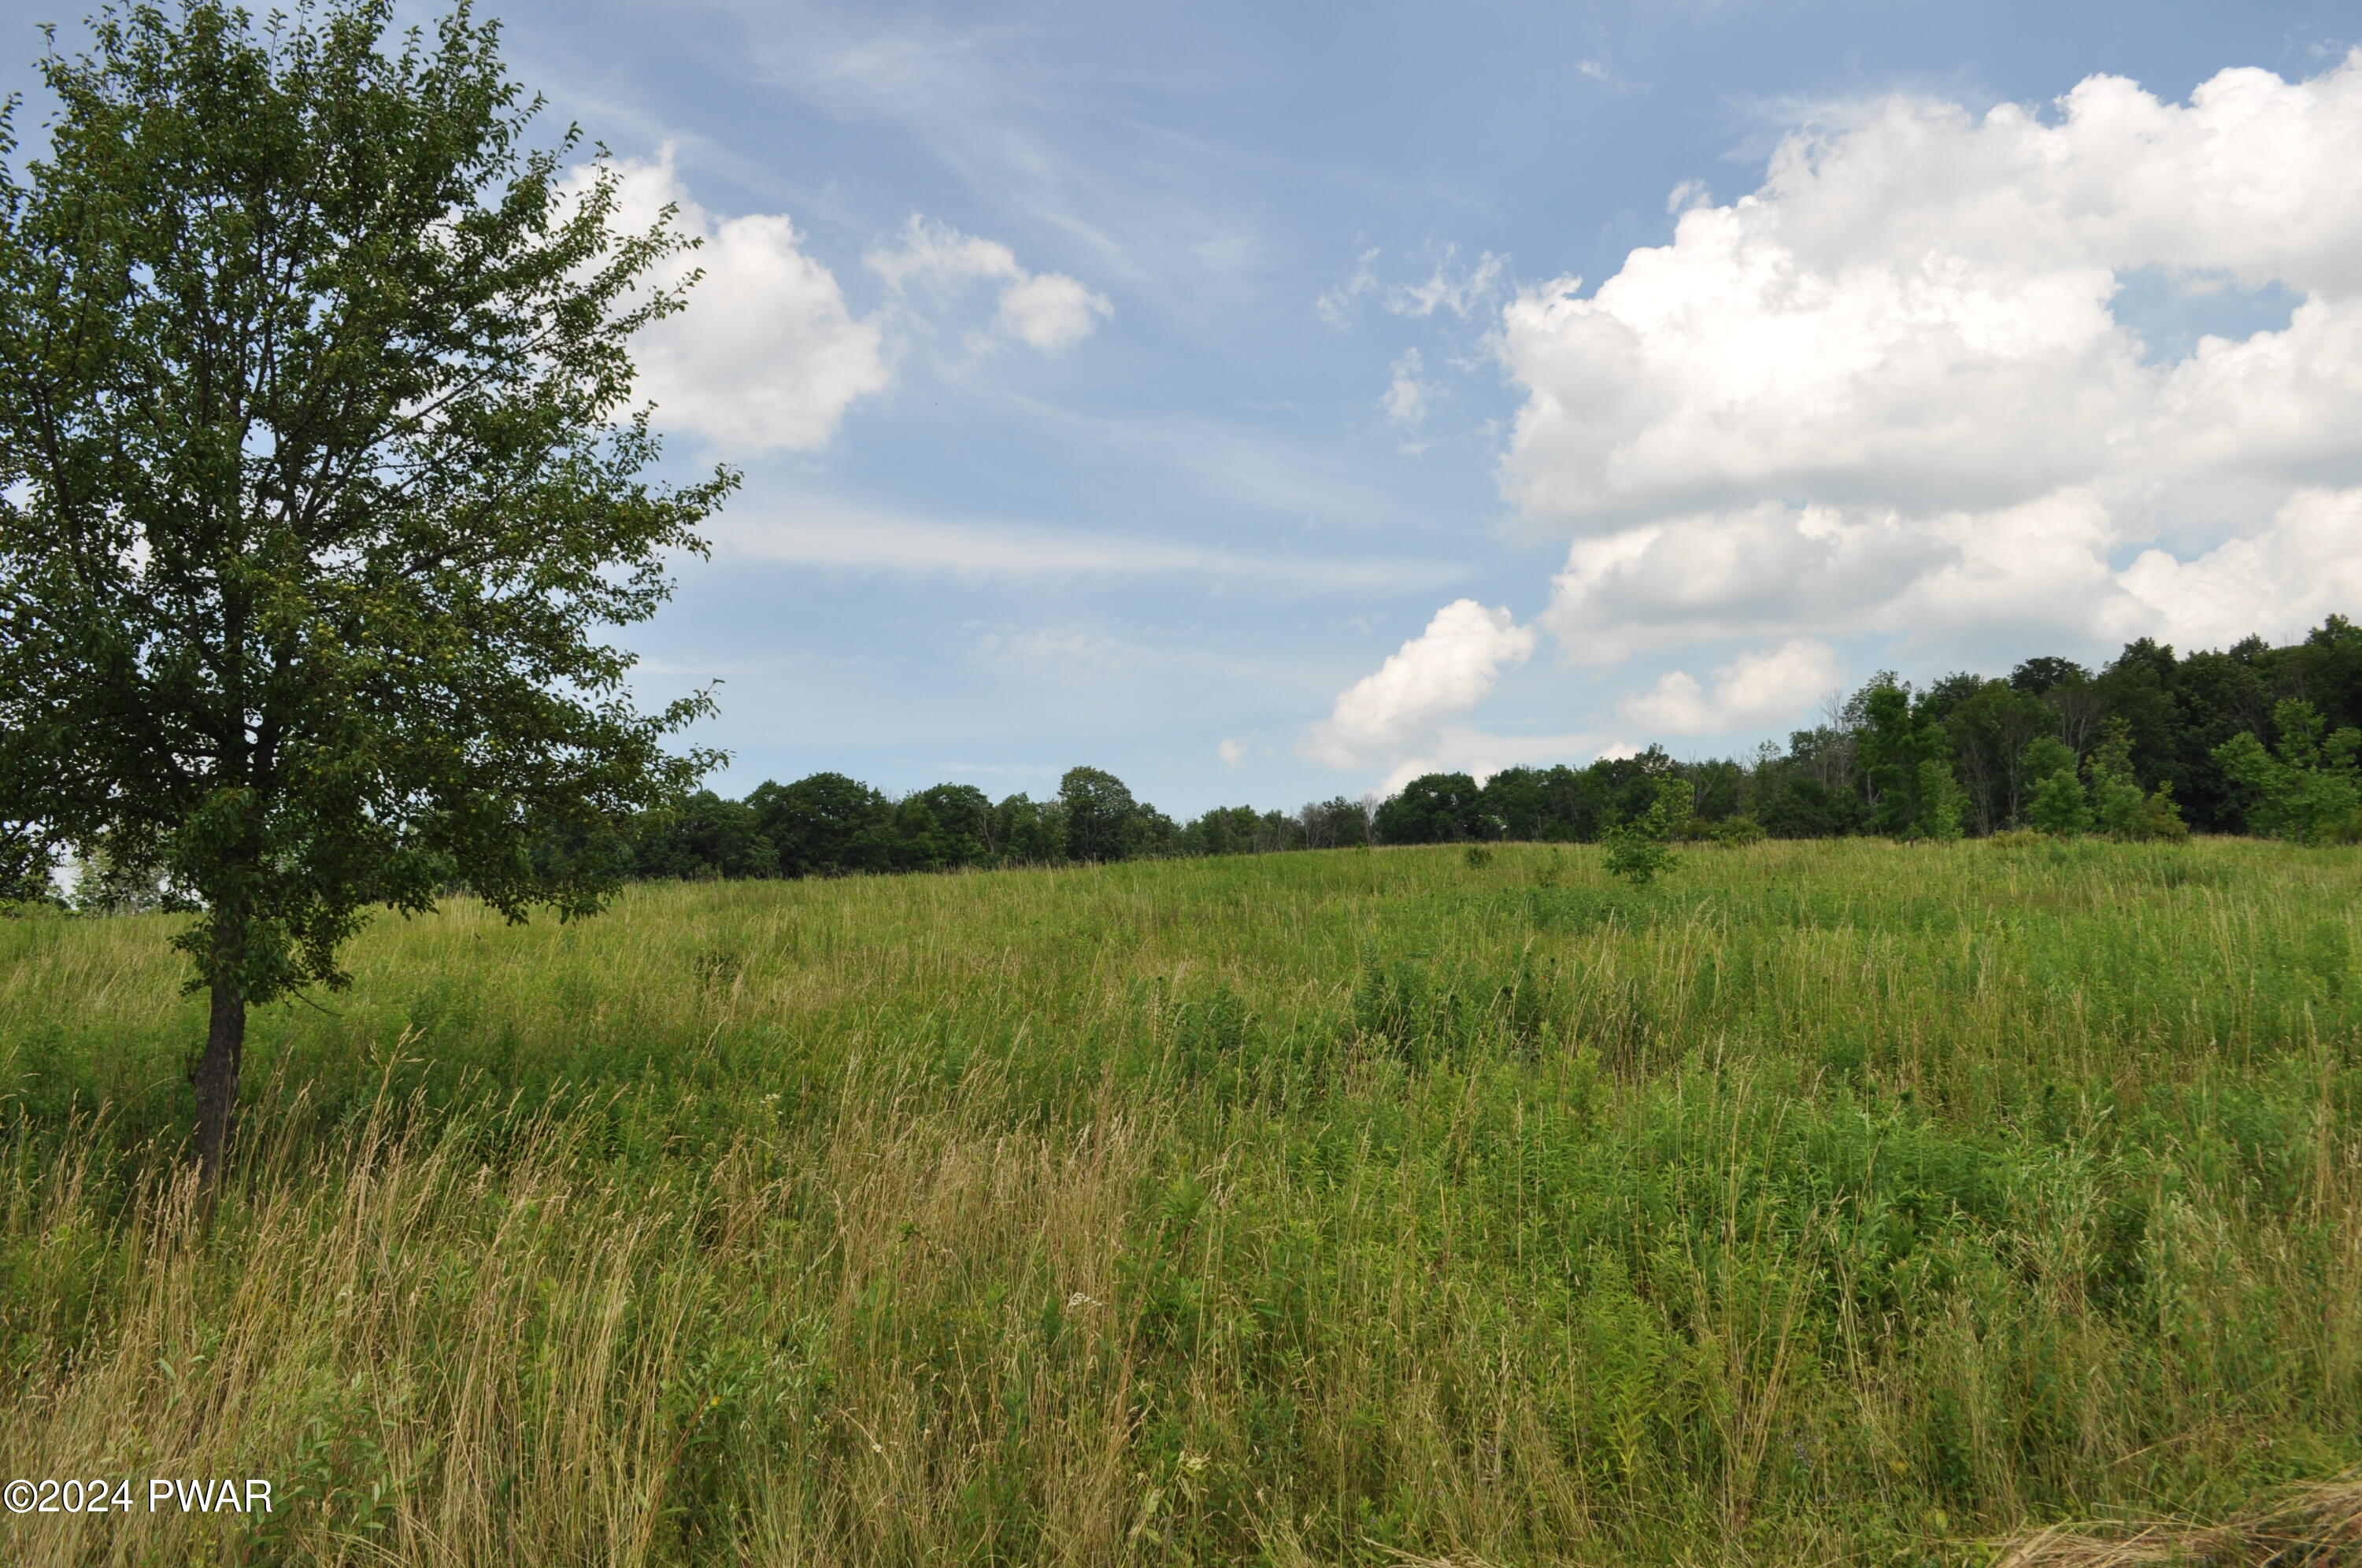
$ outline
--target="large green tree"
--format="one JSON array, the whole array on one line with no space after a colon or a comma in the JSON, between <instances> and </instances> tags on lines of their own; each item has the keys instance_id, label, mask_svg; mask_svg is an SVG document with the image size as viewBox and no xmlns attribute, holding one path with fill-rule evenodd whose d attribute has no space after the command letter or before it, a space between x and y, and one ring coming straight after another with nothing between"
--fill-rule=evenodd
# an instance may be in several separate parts
<instances>
[{"instance_id":1,"label":"large green tree","mask_svg":"<svg viewBox=\"0 0 2362 1568\"><path fill-rule=\"evenodd\" d=\"M877 790L839 773L822 771L785 786L767 780L746 797L759 828L776 847L780 875L795 878L885 871L892 867L891 806Z\"/></svg>"},{"instance_id":2,"label":"large green tree","mask_svg":"<svg viewBox=\"0 0 2362 1568\"><path fill-rule=\"evenodd\" d=\"M526 139L535 110L499 63L497 28L458 8L425 33L392 34L386 0L337 0L258 26L242 11L196 0L172 14L143 6L100 15L90 52L39 62L57 104L44 158L0 170L0 816L164 878L199 910L178 939L212 1005L195 1081L200 1163L217 1175L231 1125L248 1008L305 987L346 985L337 953L372 905L423 911L444 889L464 885L514 919L538 902L570 916L597 907L610 880L598 857L535 861L536 837L612 832L635 812L678 798L711 757L667 751L666 737L710 706L701 695L643 713L623 687L631 660L597 633L649 616L668 593L668 556L701 548L693 527L731 488L727 471L677 489L643 477L658 448L631 395L630 333L682 303L650 276L680 243L668 229L619 233L613 176L568 181L572 133L537 148Z\"/></svg>"},{"instance_id":3,"label":"large green tree","mask_svg":"<svg viewBox=\"0 0 2362 1568\"><path fill-rule=\"evenodd\" d=\"M1380 842L1391 845L1446 843L1486 836L1482 791L1471 776L1463 773L1438 773L1417 777L1378 807L1374 828Z\"/></svg>"},{"instance_id":4,"label":"large green tree","mask_svg":"<svg viewBox=\"0 0 2362 1568\"><path fill-rule=\"evenodd\" d=\"M1079 767L1069 769L1062 778L1059 799L1065 809L1066 830L1065 854L1085 861L1113 861L1127 858L1131 828L1142 811L1127 786L1111 773L1095 767Z\"/></svg>"},{"instance_id":5,"label":"large green tree","mask_svg":"<svg viewBox=\"0 0 2362 1568\"><path fill-rule=\"evenodd\" d=\"M1860 694L1864 721L1855 738L1858 754L1874 797L1873 820L1877 830L1898 837L1958 838L1961 831L1961 798L1950 767L1951 738L1940 721L1915 706L1908 689L1882 677Z\"/></svg>"}]
</instances>

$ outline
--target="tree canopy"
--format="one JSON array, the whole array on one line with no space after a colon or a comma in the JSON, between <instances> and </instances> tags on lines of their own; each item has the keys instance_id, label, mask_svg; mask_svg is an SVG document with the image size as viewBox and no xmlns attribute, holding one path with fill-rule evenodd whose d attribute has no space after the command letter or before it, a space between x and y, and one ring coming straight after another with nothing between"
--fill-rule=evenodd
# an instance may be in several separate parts
<instances>
[{"instance_id":1,"label":"tree canopy","mask_svg":"<svg viewBox=\"0 0 2362 1568\"><path fill-rule=\"evenodd\" d=\"M163 877L200 910L180 938L214 1010L197 1080L200 1154L215 1169L228 1129L247 1008L307 986L344 986L337 953L370 905L424 911L444 889L468 887L513 919L538 901L570 915L596 908L616 872L612 858L533 854L552 831L595 837L679 796L715 758L664 741L711 705L701 694L642 713L624 689L630 657L595 634L648 617L668 594L668 555L702 549L694 528L735 482L727 471L677 488L643 478L658 449L645 413L631 410L631 332L683 303L646 275L682 243L666 228L619 234L614 178L568 179L575 136L529 144L535 109L499 62L497 28L459 6L428 31L392 36L388 0L339 0L258 26L245 12L199 0L171 15L146 6L96 17L91 53L39 61L57 105L45 157L0 174L0 818Z\"/></svg>"}]
</instances>

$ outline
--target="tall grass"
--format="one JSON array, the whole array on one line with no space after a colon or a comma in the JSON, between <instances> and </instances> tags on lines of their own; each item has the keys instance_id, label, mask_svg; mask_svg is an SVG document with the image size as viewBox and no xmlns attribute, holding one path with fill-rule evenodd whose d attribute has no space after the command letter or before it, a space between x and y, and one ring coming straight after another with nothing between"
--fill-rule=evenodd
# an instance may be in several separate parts
<instances>
[{"instance_id":1,"label":"tall grass","mask_svg":"<svg viewBox=\"0 0 2362 1568\"><path fill-rule=\"evenodd\" d=\"M1611 887L1586 849L1352 852L937 878L639 888L595 922L509 928L472 906L373 928L357 946L353 992L257 1019L239 1166L210 1224L200 1223L178 1147L198 1004L182 997L163 918L0 925L0 1475L268 1476L272 1515L25 1517L0 1525L8 1562L1981 1562L2008 1533L2070 1518L2229 1517L2257 1493L2362 1461L2362 998L2353 855L2224 841L2182 848L1844 843L1694 851L1650 893Z\"/></svg>"}]
</instances>

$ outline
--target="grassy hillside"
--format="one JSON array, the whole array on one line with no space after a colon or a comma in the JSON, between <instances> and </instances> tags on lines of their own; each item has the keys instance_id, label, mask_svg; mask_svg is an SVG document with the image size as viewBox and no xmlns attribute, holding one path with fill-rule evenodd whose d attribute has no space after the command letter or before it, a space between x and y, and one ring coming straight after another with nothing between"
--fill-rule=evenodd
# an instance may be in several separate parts
<instances>
[{"instance_id":1,"label":"grassy hillside","mask_svg":"<svg viewBox=\"0 0 2362 1568\"><path fill-rule=\"evenodd\" d=\"M271 1517L0 1519L9 1562L1983 1562L2010 1532L2065 1517L2223 1516L2261 1493L2362 1461L2362 859L2257 844L1904 846L1856 840L1695 851L1652 893L1610 887L1595 849L1347 852L948 877L643 887L595 922L509 928L472 908L375 925L354 951L355 990L257 1018L242 1167L206 1234L174 1158L200 1022L157 919L0 922L0 1475L265 1475L281 1501Z\"/></svg>"}]
</instances>

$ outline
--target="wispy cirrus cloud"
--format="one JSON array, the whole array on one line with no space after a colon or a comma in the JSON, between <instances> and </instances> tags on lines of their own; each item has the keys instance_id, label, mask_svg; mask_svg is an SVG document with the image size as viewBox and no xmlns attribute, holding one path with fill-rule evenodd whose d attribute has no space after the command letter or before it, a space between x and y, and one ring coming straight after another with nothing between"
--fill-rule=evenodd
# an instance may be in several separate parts
<instances>
[{"instance_id":1,"label":"wispy cirrus cloud","mask_svg":"<svg viewBox=\"0 0 2362 1568\"><path fill-rule=\"evenodd\" d=\"M1513 282L1508 258L1485 250L1473 262L1462 262L1457 245L1447 243L1439 248L1430 246L1423 255L1428 275L1407 282L1384 282L1374 266L1383 255L1382 248L1362 250L1352 274L1314 300L1314 312L1330 326L1342 329L1350 326L1365 302L1374 301L1387 315L1421 321L1443 314L1463 321L1488 312Z\"/></svg>"},{"instance_id":2,"label":"wispy cirrus cloud","mask_svg":"<svg viewBox=\"0 0 2362 1568\"><path fill-rule=\"evenodd\" d=\"M1020 264L1010 247L913 215L894 245L874 248L864 258L865 266L883 279L898 298L923 295L946 303L980 286L994 293L998 303L988 330L972 336L977 347L995 337L1050 353L1070 348L1092 334L1114 311L1107 296L1064 273L1030 271Z\"/></svg>"},{"instance_id":3,"label":"wispy cirrus cloud","mask_svg":"<svg viewBox=\"0 0 2362 1568\"><path fill-rule=\"evenodd\" d=\"M898 512L858 502L813 498L763 513L739 508L723 514L708 528L718 551L744 558L862 571L1010 579L1174 576L1197 578L1291 594L1398 592L1462 575L1462 569L1447 562L1367 555L1286 556L1237 552L1181 541L1112 531L1097 532L994 519L946 518Z\"/></svg>"},{"instance_id":4,"label":"wispy cirrus cloud","mask_svg":"<svg viewBox=\"0 0 2362 1568\"><path fill-rule=\"evenodd\" d=\"M844 123L885 127L911 138L976 193L1056 240L1082 269L1127 289L1160 309L1188 312L1234 301L1242 281L1268 265L1264 234L1221 193L1221 173L1238 161L1238 150L1181 131L1182 107L1192 92L1218 83L1229 91L1258 73L1260 62L1231 47L1220 28L1187 28L1190 48L1140 59L1121 46L1120 33L1078 61L1076 39L1024 21L817 3L792 8L757 7L762 22L746 29L742 68L773 82ZM1147 105L1171 105L1169 123Z\"/></svg>"}]
</instances>

